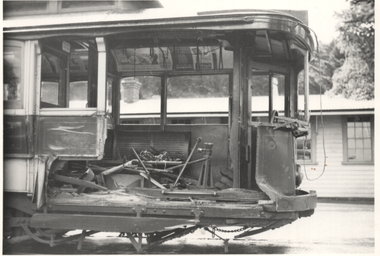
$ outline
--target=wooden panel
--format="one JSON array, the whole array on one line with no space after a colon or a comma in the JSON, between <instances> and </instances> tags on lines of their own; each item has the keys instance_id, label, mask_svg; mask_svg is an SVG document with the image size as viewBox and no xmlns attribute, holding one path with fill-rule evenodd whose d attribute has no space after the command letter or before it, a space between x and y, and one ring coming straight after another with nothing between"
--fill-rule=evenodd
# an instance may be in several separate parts
<instances>
[{"instance_id":1,"label":"wooden panel","mask_svg":"<svg viewBox=\"0 0 380 256\"><path fill-rule=\"evenodd\" d=\"M40 154L54 154L58 156L88 157L91 156L98 157L99 151L99 146L103 147L105 145L100 145L100 138L102 137L101 130L102 132L101 125L97 117L39 117L38 150Z\"/></svg>"},{"instance_id":2,"label":"wooden panel","mask_svg":"<svg viewBox=\"0 0 380 256\"><path fill-rule=\"evenodd\" d=\"M4 167L4 188L3 186L4 191L19 192L27 192L28 190L28 171L27 167L28 163L28 159L5 159L3 169Z\"/></svg>"},{"instance_id":3,"label":"wooden panel","mask_svg":"<svg viewBox=\"0 0 380 256\"><path fill-rule=\"evenodd\" d=\"M91 230L115 232L152 232L179 225L190 225L194 223L194 220L173 218L146 218L128 217L120 216L92 215L66 214L68 215L60 214L34 214L31 220L31 227L42 228L67 229L74 229Z\"/></svg>"},{"instance_id":4,"label":"wooden panel","mask_svg":"<svg viewBox=\"0 0 380 256\"><path fill-rule=\"evenodd\" d=\"M260 126L258 127L257 148L257 153L256 180L260 188L265 192L268 185L278 192L290 196L295 194L295 176L294 172L295 168L294 163L294 145L293 136L290 130L284 131L279 129L275 131L272 127Z\"/></svg>"},{"instance_id":5,"label":"wooden panel","mask_svg":"<svg viewBox=\"0 0 380 256\"><path fill-rule=\"evenodd\" d=\"M194 143L198 137L202 137L202 141L198 147L200 148L204 147L204 143L213 143L211 163L211 167L213 178L214 183L220 180L221 178L220 170L224 169L228 167L228 125L180 125L175 126L167 126L168 131L191 131L191 148L194 144ZM198 179L202 167L202 163L198 163L196 164L192 164L185 172L186 176L189 176L195 179ZM192 161L203 157L204 154L196 152L193 154Z\"/></svg>"},{"instance_id":6,"label":"wooden panel","mask_svg":"<svg viewBox=\"0 0 380 256\"><path fill-rule=\"evenodd\" d=\"M318 124L318 129L316 151L316 155L317 165L311 165L301 166L303 173L306 168L306 173L309 180L305 177L300 188L307 190L316 190L319 197L347 197L370 198L374 198L374 165L343 165L343 147L342 124L342 118L339 116L329 116L324 118L324 140L323 137L322 125ZM315 180L323 172L324 156L324 147L326 152L326 165L323 175L319 179Z\"/></svg>"},{"instance_id":7,"label":"wooden panel","mask_svg":"<svg viewBox=\"0 0 380 256\"><path fill-rule=\"evenodd\" d=\"M33 122L31 120L34 118L26 116L8 116L4 115L4 128L3 132L4 132L3 136L4 140L4 154L13 154L29 156L29 155L33 154L33 145L32 126Z\"/></svg>"}]
</instances>

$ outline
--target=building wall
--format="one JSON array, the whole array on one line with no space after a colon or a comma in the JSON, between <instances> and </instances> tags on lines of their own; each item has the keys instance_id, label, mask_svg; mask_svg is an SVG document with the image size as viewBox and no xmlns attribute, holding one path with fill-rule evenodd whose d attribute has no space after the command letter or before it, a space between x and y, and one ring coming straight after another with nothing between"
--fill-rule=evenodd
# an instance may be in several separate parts
<instances>
[{"instance_id":1,"label":"building wall","mask_svg":"<svg viewBox=\"0 0 380 256\"><path fill-rule=\"evenodd\" d=\"M346 165L342 164L343 160L343 139L342 130L343 120L342 116L324 116L324 137L322 126L318 116L316 135L316 160L317 164L313 165L302 165L301 167L305 175L301 188L305 190L316 190L319 197L341 197L374 198L374 165ZM325 156L326 152L326 165L324 169ZM323 172L322 177L318 177Z\"/></svg>"}]
</instances>

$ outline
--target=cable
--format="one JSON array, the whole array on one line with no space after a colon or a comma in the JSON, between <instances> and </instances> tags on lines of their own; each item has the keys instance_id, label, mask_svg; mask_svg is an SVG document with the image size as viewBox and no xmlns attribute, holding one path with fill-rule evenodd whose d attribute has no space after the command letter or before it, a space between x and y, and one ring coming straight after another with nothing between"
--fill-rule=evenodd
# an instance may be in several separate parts
<instances>
[{"instance_id":1,"label":"cable","mask_svg":"<svg viewBox=\"0 0 380 256\"><path fill-rule=\"evenodd\" d=\"M319 90L320 90L319 94L320 98L320 112L322 131L322 141L324 156L324 160L323 169L321 173L317 178L311 179L308 177L306 169L305 158L305 150L304 153L304 160L303 158L305 176L307 180L312 181L318 180L324 173L326 168L326 153L325 142L324 123L323 119L322 102L322 87L320 84ZM321 72L321 60L319 54L319 50L317 47L317 53L319 64L319 76L322 77ZM317 38L316 34L315 37ZM314 31L313 32L315 35Z\"/></svg>"}]
</instances>

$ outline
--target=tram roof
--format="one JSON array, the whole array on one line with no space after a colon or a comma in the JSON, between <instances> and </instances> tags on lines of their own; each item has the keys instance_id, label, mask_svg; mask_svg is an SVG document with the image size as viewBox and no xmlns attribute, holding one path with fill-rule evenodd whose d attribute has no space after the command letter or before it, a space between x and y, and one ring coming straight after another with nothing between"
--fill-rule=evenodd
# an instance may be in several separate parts
<instances>
[{"instance_id":1,"label":"tram roof","mask_svg":"<svg viewBox=\"0 0 380 256\"><path fill-rule=\"evenodd\" d=\"M26 30L49 28L51 29L58 26L64 26L72 28L79 27L83 25L94 27L97 25L116 24L121 26L156 25L195 25L193 26L218 24L223 27L234 24L251 24L271 21L284 22L292 22L294 25L301 24L307 25L307 11L287 11L265 10L250 9L228 10L224 10L204 12L198 12L191 10L177 10L162 8L150 8L148 9L116 10L90 11L55 13L47 13L40 15L4 16L3 23L4 32L16 30L20 32ZM211 18L216 20L212 22ZM223 22L223 24L218 23Z\"/></svg>"},{"instance_id":2,"label":"tram roof","mask_svg":"<svg viewBox=\"0 0 380 256\"><path fill-rule=\"evenodd\" d=\"M159 8L150 8L146 9L128 9L130 10L116 9L94 10L75 12L58 12L35 15L5 16L3 22L3 29L4 37L10 39L37 39L45 37L65 35L78 36L104 36L121 33L158 33L172 31L204 31L217 31L221 33L228 31L236 31L263 30L284 32L288 34L302 45L301 48L308 49L313 52L317 43L311 31L307 26L307 11L289 11L245 9L198 12L188 9L182 10L178 8L173 11L173 9Z\"/></svg>"}]
</instances>

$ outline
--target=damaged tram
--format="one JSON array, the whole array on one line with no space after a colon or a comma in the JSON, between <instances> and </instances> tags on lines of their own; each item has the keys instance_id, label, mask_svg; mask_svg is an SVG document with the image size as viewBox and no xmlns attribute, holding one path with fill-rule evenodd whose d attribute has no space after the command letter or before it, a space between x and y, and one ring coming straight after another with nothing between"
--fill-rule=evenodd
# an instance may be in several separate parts
<instances>
[{"instance_id":1,"label":"damaged tram","mask_svg":"<svg viewBox=\"0 0 380 256\"><path fill-rule=\"evenodd\" d=\"M254 10L238 10L192 13L188 15L165 14L165 9L148 9L141 11L115 11L91 9L87 12L60 12L48 15L50 23L46 24L46 14L4 18L4 169L4 237L15 237L26 233L37 241L51 246L77 238L79 249L85 236L98 232L120 232L126 235L138 251L203 228L213 233L227 227L240 227L236 239L280 227L313 214L317 200L316 192L299 190L302 177L300 166L296 164L296 138L308 134L308 65L316 50L316 39L300 17L307 17L304 11L289 12ZM81 234L72 236L64 235L70 230L83 230Z\"/></svg>"}]
</instances>

